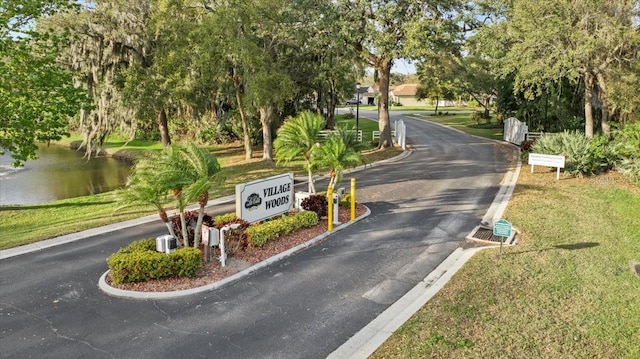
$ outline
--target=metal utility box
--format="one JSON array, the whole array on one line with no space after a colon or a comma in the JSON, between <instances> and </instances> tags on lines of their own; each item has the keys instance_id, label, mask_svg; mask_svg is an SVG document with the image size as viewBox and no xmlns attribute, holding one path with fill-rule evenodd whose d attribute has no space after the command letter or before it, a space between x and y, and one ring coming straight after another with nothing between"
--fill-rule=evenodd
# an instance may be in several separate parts
<instances>
[{"instance_id":1,"label":"metal utility box","mask_svg":"<svg viewBox=\"0 0 640 359\"><path fill-rule=\"evenodd\" d=\"M201 230L202 228L202 237L204 244L210 246L208 247L219 246L220 238L220 233L218 229L214 227L210 227L206 225L202 225Z\"/></svg>"},{"instance_id":2,"label":"metal utility box","mask_svg":"<svg viewBox=\"0 0 640 359\"><path fill-rule=\"evenodd\" d=\"M177 239L174 237L170 235L161 235L163 236L158 236L156 239L156 250L159 252L171 253L172 252L177 248Z\"/></svg>"}]
</instances>

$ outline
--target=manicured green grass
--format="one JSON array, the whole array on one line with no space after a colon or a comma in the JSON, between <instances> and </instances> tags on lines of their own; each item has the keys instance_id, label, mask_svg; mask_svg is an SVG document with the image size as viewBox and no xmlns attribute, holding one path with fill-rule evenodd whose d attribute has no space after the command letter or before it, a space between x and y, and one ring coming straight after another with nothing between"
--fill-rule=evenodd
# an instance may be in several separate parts
<instances>
[{"instance_id":1,"label":"manicured green grass","mask_svg":"<svg viewBox=\"0 0 640 359\"><path fill-rule=\"evenodd\" d=\"M612 174L590 179L566 178L556 181L553 172L537 172L533 174L523 169L505 215L522 233L518 245L506 248L502 257L497 249L487 249L476 254L437 295L396 332L371 358L640 358L640 279L632 270L632 261L640 261L640 189L625 184L622 178Z\"/></svg>"},{"instance_id":2,"label":"manicured green grass","mask_svg":"<svg viewBox=\"0 0 640 359\"><path fill-rule=\"evenodd\" d=\"M454 114L438 116L429 115L428 113L417 113L413 116L419 118L454 128L470 134L486 138L501 140L503 136L503 128L501 125L491 124L478 124L473 120L471 118L471 113L458 114Z\"/></svg>"},{"instance_id":3,"label":"manicured green grass","mask_svg":"<svg viewBox=\"0 0 640 359\"><path fill-rule=\"evenodd\" d=\"M153 207L139 206L123 209L112 192L33 205L9 206L0 206L0 250L38 241L95 227L157 213ZM288 165L278 165L261 161L261 151L256 149L252 160L244 160L244 151L241 143L233 146L223 146L211 147L211 151L218 159L222 167L221 176L225 180L210 191L210 199L233 194L237 184L288 172L292 172L298 176L306 176L301 161L293 162ZM364 153L368 163L395 156L402 151L392 148L381 151L368 150ZM132 143L135 151L159 150L161 147L154 143ZM376 122L360 118L360 126L364 129L378 126ZM128 146L122 149L120 144L108 143L106 149L115 148L126 151L131 150ZM326 172L325 168L314 173L319 174Z\"/></svg>"}]
</instances>

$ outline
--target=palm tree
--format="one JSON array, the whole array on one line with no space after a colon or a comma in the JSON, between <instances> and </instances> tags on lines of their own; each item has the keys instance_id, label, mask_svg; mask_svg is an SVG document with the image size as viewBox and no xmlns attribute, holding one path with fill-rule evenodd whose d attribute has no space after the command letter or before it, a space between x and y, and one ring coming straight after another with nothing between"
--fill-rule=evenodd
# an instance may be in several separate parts
<instances>
[{"instance_id":1,"label":"palm tree","mask_svg":"<svg viewBox=\"0 0 640 359\"><path fill-rule=\"evenodd\" d=\"M313 152L312 162L319 167L326 166L331 167L329 187L333 190L337 184L341 181L343 172L345 168L355 166L365 162L364 158L359 151L361 146L357 139L355 129L347 130L338 128L338 131L331 134L324 143Z\"/></svg>"},{"instance_id":2,"label":"palm tree","mask_svg":"<svg viewBox=\"0 0 640 359\"><path fill-rule=\"evenodd\" d=\"M209 198L209 190L211 189L213 180L219 177L220 166L216 158L208 151L199 147L192 143L186 145L178 148L178 155L182 164L181 166L184 170L183 175L187 184L183 191L186 202L190 202L197 200L199 204L199 210L198 219L194 233L194 247L198 248L201 237L201 226L203 221L205 208Z\"/></svg>"},{"instance_id":3,"label":"palm tree","mask_svg":"<svg viewBox=\"0 0 640 359\"><path fill-rule=\"evenodd\" d=\"M312 172L314 168L312 161L312 153L318 146L318 136L320 132L325 126L325 120L321 115L313 113L309 111L304 111L296 117L288 119L278 130L274 145L276 152L276 158L278 162L283 162L287 163L303 155L305 162L305 168L308 172L309 186L309 192L315 194L316 192L313 182Z\"/></svg>"},{"instance_id":4,"label":"palm tree","mask_svg":"<svg viewBox=\"0 0 640 359\"><path fill-rule=\"evenodd\" d=\"M179 153L181 148L177 145L170 145L164 149L163 154L157 158L157 165L160 170L156 174L158 181L164 185L165 189L170 190L176 202L181 226L181 232L183 240L181 246L188 246L188 234L184 212L188 203L185 197L183 190L189 183L189 179L185 176L186 166Z\"/></svg>"},{"instance_id":5,"label":"palm tree","mask_svg":"<svg viewBox=\"0 0 640 359\"><path fill-rule=\"evenodd\" d=\"M122 204L117 210L139 204L148 204L152 205L156 208L161 219L166 226L170 234L175 237L174 231L164 207L167 201L167 196L168 192L166 186L158 180L157 174L160 170L157 165L158 156L152 156L140 160L136 165L133 173L129 176L127 186L116 193L118 198Z\"/></svg>"}]
</instances>

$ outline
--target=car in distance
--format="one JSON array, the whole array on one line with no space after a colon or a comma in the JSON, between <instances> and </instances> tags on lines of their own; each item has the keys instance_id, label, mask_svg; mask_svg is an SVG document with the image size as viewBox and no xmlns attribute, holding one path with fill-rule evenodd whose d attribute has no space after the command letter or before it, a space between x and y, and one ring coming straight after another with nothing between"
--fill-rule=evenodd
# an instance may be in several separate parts
<instances>
[{"instance_id":1,"label":"car in distance","mask_svg":"<svg viewBox=\"0 0 640 359\"><path fill-rule=\"evenodd\" d=\"M345 102L346 105L351 105L362 104L362 101L357 99L350 99Z\"/></svg>"}]
</instances>

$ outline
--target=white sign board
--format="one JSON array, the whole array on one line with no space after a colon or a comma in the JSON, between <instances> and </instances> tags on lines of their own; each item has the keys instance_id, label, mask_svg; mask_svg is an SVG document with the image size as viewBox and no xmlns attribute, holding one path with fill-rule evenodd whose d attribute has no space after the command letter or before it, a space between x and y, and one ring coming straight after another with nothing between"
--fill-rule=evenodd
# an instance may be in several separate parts
<instances>
[{"instance_id":1,"label":"white sign board","mask_svg":"<svg viewBox=\"0 0 640 359\"><path fill-rule=\"evenodd\" d=\"M530 153L528 162L531 166L531 172L533 173L534 169L534 165L537 165L549 167L557 167L557 174L556 178L559 179L559 175L560 169L565 167L565 156L557 155L550 155L544 154Z\"/></svg>"},{"instance_id":2,"label":"white sign board","mask_svg":"<svg viewBox=\"0 0 640 359\"><path fill-rule=\"evenodd\" d=\"M292 173L275 176L251 182L236 185L236 215L241 218L251 223L257 222L275 216L288 212L293 207L294 201L294 178Z\"/></svg>"}]
</instances>

